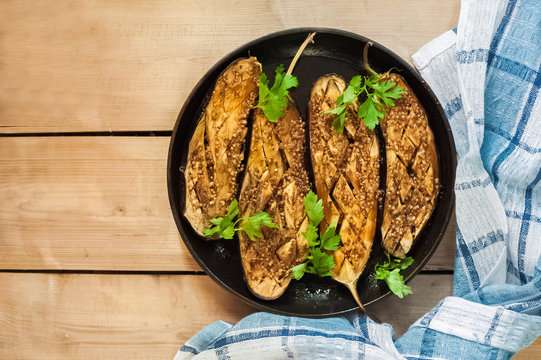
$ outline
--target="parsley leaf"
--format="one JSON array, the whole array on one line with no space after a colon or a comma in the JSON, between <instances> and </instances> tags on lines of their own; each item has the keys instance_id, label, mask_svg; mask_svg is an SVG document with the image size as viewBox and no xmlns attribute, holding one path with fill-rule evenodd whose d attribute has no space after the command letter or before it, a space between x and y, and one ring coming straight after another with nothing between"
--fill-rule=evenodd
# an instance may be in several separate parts
<instances>
[{"instance_id":1,"label":"parsley leaf","mask_svg":"<svg viewBox=\"0 0 541 360\"><path fill-rule=\"evenodd\" d=\"M261 230L261 225L273 228L278 228L279 226L273 222L272 216L265 212L260 212L248 217L243 217L234 221L239 212L237 199L234 199L229 206L227 214L223 217L210 219L211 224L216 225L210 229L204 229L204 235L208 237L216 233L223 239L232 239L236 231L244 231L252 241L256 241L263 236ZM235 228L236 224L240 221L242 225L238 228Z\"/></svg>"},{"instance_id":2,"label":"parsley leaf","mask_svg":"<svg viewBox=\"0 0 541 360\"><path fill-rule=\"evenodd\" d=\"M260 74L259 100L255 108L261 108L269 121L274 122L285 115L285 113L289 97L289 89L298 85L298 81L296 77L291 74L299 58L306 47L310 43L314 43L313 39L316 34L315 32L309 34L298 50L290 64L288 69L285 75L283 74L284 68L282 64L277 67L275 71L275 77L273 86L269 90L269 81L265 73Z\"/></svg>"},{"instance_id":3,"label":"parsley leaf","mask_svg":"<svg viewBox=\"0 0 541 360\"><path fill-rule=\"evenodd\" d=\"M352 78L344 93L337 97L336 102L337 107L325 112L336 115L333 123L336 133L343 133L346 112L351 103L363 93L366 95L366 100L359 106L358 113L358 117L364 120L365 125L372 130L379 124L379 119L384 118L386 113L385 107L389 108L395 105L393 99L397 99L401 97L404 92L400 86L396 86L396 83L391 81L382 81L377 75L367 76L363 76L357 75Z\"/></svg>"},{"instance_id":4,"label":"parsley leaf","mask_svg":"<svg viewBox=\"0 0 541 360\"><path fill-rule=\"evenodd\" d=\"M389 275L386 279L388 285L390 290L400 298L402 298L406 295L413 293L410 287L404 284L404 281L399 269L394 269Z\"/></svg>"},{"instance_id":5,"label":"parsley leaf","mask_svg":"<svg viewBox=\"0 0 541 360\"><path fill-rule=\"evenodd\" d=\"M337 97L336 102L337 104L342 103L348 104L352 102L357 98L359 93L361 89L362 78L360 75L356 75L358 76L354 76L351 80L350 83L344 92L344 93Z\"/></svg>"},{"instance_id":6,"label":"parsley leaf","mask_svg":"<svg viewBox=\"0 0 541 360\"><path fill-rule=\"evenodd\" d=\"M276 122L278 118L280 118L285 115L285 109L287 105L289 89L298 85L298 81L295 76L288 74L284 74L284 67L281 63L275 70L275 77L273 86L269 90L269 81L265 73L260 74L259 101L255 108L261 108L268 119L272 122Z\"/></svg>"},{"instance_id":7,"label":"parsley leaf","mask_svg":"<svg viewBox=\"0 0 541 360\"><path fill-rule=\"evenodd\" d=\"M396 83L391 81L382 81L377 75L373 75L365 78L363 89L360 89L366 93L367 98L358 110L358 117L363 119L366 126L372 131L378 123L379 125L379 119L384 118L386 113L384 105L388 108L392 107L395 105L392 99L397 99L401 97L404 92L400 86L396 86Z\"/></svg>"},{"instance_id":8,"label":"parsley leaf","mask_svg":"<svg viewBox=\"0 0 541 360\"><path fill-rule=\"evenodd\" d=\"M345 110L346 106L345 105L339 107L333 110L338 110L338 111L337 115L333 121L333 126L336 132L339 133L343 133L344 123L345 125L345 117L346 113Z\"/></svg>"},{"instance_id":9,"label":"parsley leaf","mask_svg":"<svg viewBox=\"0 0 541 360\"><path fill-rule=\"evenodd\" d=\"M307 240L310 246L309 250L309 254L306 261L293 267L291 277L297 280L301 279L305 272L317 275L321 277L328 276L332 276L331 270L335 267L333 254L328 254L325 250L330 251L338 249L341 237L339 234L336 234L336 222L330 224L324 233L318 232L318 226L324 217L322 199L318 200L317 195L310 190L304 198L305 210L309 219L308 230L302 234Z\"/></svg>"},{"instance_id":10,"label":"parsley leaf","mask_svg":"<svg viewBox=\"0 0 541 360\"><path fill-rule=\"evenodd\" d=\"M328 227L325 232L321 237L322 248L326 250L336 250L339 248L339 244L341 239L340 235L335 233L336 231L336 222L332 222Z\"/></svg>"},{"instance_id":11,"label":"parsley leaf","mask_svg":"<svg viewBox=\"0 0 541 360\"><path fill-rule=\"evenodd\" d=\"M359 118L363 118L366 126L372 131L378 123L379 125L379 118L383 118L386 114L379 103L373 99L373 95L369 95L366 100L359 108L358 114Z\"/></svg>"},{"instance_id":12,"label":"parsley leaf","mask_svg":"<svg viewBox=\"0 0 541 360\"><path fill-rule=\"evenodd\" d=\"M406 269L409 266L414 262L414 259L410 257L403 259L395 258L391 260L388 254L388 261L381 265L378 263L375 267L376 274L376 278L381 280L385 280L391 291L400 298L403 298L405 295L412 294L411 287L407 286L404 282L403 277L400 273L400 270Z\"/></svg>"},{"instance_id":13,"label":"parsley leaf","mask_svg":"<svg viewBox=\"0 0 541 360\"><path fill-rule=\"evenodd\" d=\"M292 278L293 278L297 280L301 279L304 274L305 273L308 262L304 262L293 267L292 270Z\"/></svg>"},{"instance_id":14,"label":"parsley leaf","mask_svg":"<svg viewBox=\"0 0 541 360\"><path fill-rule=\"evenodd\" d=\"M318 234L318 230L316 226L315 226L311 223L309 223L307 232L303 232L302 234L307 240L310 246L315 246L319 245Z\"/></svg>"},{"instance_id":15,"label":"parsley leaf","mask_svg":"<svg viewBox=\"0 0 541 360\"><path fill-rule=\"evenodd\" d=\"M264 212L260 212L250 217L243 217L239 230L243 230L248 236L252 241L257 241L257 238L261 238L263 236L261 230L261 224L271 228L278 228L278 225L272 222L272 219L268 213Z\"/></svg>"},{"instance_id":16,"label":"parsley leaf","mask_svg":"<svg viewBox=\"0 0 541 360\"><path fill-rule=\"evenodd\" d=\"M317 227L323 219L324 215L322 203L322 199L318 200L317 196L314 192L310 190L304 198L305 209L311 224Z\"/></svg>"},{"instance_id":17,"label":"parsley leaf","mask_svg":"<svg viewBox=\"0 0 541 360\"><path fill-rule=\"evenodd\" d=\"M334 261L334 257L322 251L320 247L313 247L310 252L312 257L310 261L313 265L316 274L321 277L326 276L331 276L330 270L331 270L335 267Z\"/></svg>"},{"instance_id":18,"label":"parsley leaf","mask_svg":"<svg viewBox=\"0 0 541 360\"><path fill-rule=\"evenodd\" d=\"M359 95L361 90L362 76L358 75L352 78L349 85L343 93L337 97L335 103L339 106L334 109L325 112L328 113L332 113L336 116L333 122L333 127L337 133L343 133L346 111L348 107Z\"/></svg>"},{"instance_id":19,"label":"parsley leaf","mask_svg":"<svg viewBox=\"0 0 541 360\"><path fill-rule=\"evenodd\" d=\"M398 267L402 270L405 269L411 265L414 261L415 260L411 257L408 257L403 259L397 258L393 259L394 263L397 265L394 265Z\"/></svg>"},{"instance_id":20,"label":"parsley leaf","mask_svg":"<svg viewBox=\"0 0 541 360\"><path fill-rule=\"evenodd\" d=\"M216 233L222 238L227 239L232 239L235 232L235 226L237 222L233 221L239 212L237 200L235 198L231 203L228 208L228 212L224 217L214 218L209 221L216 226L210 229L204 229L204 235L208 237Z\"/></svg>"}]
</instances>

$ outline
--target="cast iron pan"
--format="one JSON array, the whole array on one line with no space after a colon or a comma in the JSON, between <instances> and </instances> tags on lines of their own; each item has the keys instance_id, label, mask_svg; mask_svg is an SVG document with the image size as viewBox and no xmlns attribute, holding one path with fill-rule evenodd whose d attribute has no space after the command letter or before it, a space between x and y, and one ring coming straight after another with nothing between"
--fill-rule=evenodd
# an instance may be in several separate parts
<instances>
[{"instance_id":1,"label":"cast iron pan","mask_svg":"<svg viewBox=\"0 0 541 360\"><path fill-rule=\"evenodd\" d=\"M290 93L298 105L302 116L306 120L309 95L312 85L319 76L332 73L339 74L348 81L356 74L362 73L362 50L368 39L359 35L339 30L320 28L298 28L274 33L250 42L224 57L208 71L194 88L181 109L171 138L167 170L169 200L177 227L184 242L194 258L208 275L220 285L235 294L249 304L265 311L289 315L315 317L336 315L355 310L357 306L347 288L328 277L320 278L307 274L299 281L292 280L286 291L280 298L270 301L261 300L252 295L244 282L237 239L208 241L195 234L187 220L183 217L185 201L184 169L187 159L188 145L202 112L210 97L216 80L223 70L237 58L255 56L263 66L263 71L272 78L277 65L282 64L287 68L298 48L310 32L317 32L314 44L308 45L292 73L299 79L299 86ZM456 162L454 143L448 122L438 101L426 83L412 67L398 56L375 42L368 52L369 63L376 72L384 72L390 69L401 74L414 91L427 113L430 126L435 136L436 146L438 151L441 189L435 210L414 244L409 254L415 259L414 264L404 271L404 278L410 280L426 263L437 247L447 227L454 205L454 195L453 191ZM365 306L389 294L388 286L375 278L374 266L385 259L381 244L381 235L378 227L370 259L357 285L361 301Z\"/></svg>"}]
</instances>

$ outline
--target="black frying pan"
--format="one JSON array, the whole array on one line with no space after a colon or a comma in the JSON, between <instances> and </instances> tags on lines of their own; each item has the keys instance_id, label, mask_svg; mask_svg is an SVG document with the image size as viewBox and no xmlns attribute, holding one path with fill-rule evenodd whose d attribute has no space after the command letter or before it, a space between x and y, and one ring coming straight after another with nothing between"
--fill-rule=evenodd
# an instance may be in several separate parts
<instances>
[{"instance_id":1,"label":"black frying pan","mask_svg":"<svg viewBox=\"0 0 541 360\"><path fill-rule=\"evenodd\" d=\"M299 86L290 93L298 105L302 116L306 119L309 96L312 85L319 76L332 73L340 75L348 81L355 75L362 73L362 51L366 43L371 40L356 34L338 30L321 28L300 28L273 33L248 43L224 57L207 72L194 88L181 109L171 138L167 168L168 192L174 218L182 239L196 261L213 280L251 305L265 311L289 315L317 317L341 314L356 309L357 306L347 288L328 277L320 278L307 274L299 281L292 280L287 290L280 298L270 301L261 300L251 294L244 282L237 239L207 241L195 234L187 220L183 216L185 198L184 167L187 160L188 145L196 125L210 97L217 77L234 60L241 57L256 56L263 65L263 71L272 78L277 65L282 64L287 68L299 47L310 32L317 32L314 44L310 44L304 51L293 72L299 80ZM409 254L415 259L414 264L404 271L404 278L408 281L421 269L435 251L445 232L454 206L454 185L456 162L454 142L447 119L437 99L426 83L408 63L381 45L374 43L368 53L368 62L376 72L384 72L392 69L402 75L416 94L427 113L430 126L434 134L439 158L439 171L441 187L435 210L414 244ZM365 270L358 282L358 290L362 304L367 305L389 294L388 286L375 278L374 265L385 260L381 242L381 235L378 227L371 255Z\"/></svg>"}]
</instances>

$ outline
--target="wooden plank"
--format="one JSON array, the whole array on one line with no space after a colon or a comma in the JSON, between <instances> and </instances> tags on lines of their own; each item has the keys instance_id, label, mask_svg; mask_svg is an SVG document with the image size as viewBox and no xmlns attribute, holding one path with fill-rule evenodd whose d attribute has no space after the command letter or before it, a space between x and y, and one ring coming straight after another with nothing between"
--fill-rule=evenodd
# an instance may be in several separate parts
<instances>
[{"instance_id":1,"label":"wooden plank","mask_svg":"<svg viewBox=\"0 0 541 360\"><path fill-rule=\"evenodd\" d=\"M214 321L237 321L255 310L244 305L205 276L112 275L1 274L0 275L0 359L88 359L95 358L118 359L122 358L141 359L172 359L178 347L201 328Z\"/></svg>"},{"instance_id":2,"label":"wooden plank","mask_svg":"<svg viewBox=\"0 0 541 360\"><path fill-rule=\"evenodd\" d=\"M89 270L201 270L183 246L173 221L168 201L165 169L167 156L168 138L102 137L48 137L30 138L0 138L0 189L0 266L5 269L66 269Z\"/></svg>"},{"instance_id":3,"label":"wooden plank","mask_svg":"<svg viewBox=\"0 0 541 360\"><path fill-rule=\"evenodd\" d=\"M195 333L210 323L219 320L235 322L257 310L246 305L205 276L189 275L104 275L30 274L0 273L0 359L92 359L96 358L118 359L122 358L139 359L171 359L179 347ZM368 308L377 316L393 325L396 335L400 336L417 319L438 303L441 298L450 294L452 286L451 275L420 275L411 282L414 293L401 300L394 297L389 297ZM538 359L537 355L541 352L540 340L518 354L519 359Z\"/></svg>"},{"instance_id":4,"label":"wooden plank","mask_svg":"<svg viewBox=\"0 0 541 360\"><path fill-rule=\"evenodd\" d=\"M200 275L118 275L32 274L0 273L0 359L91 359L96 358L171 359L179 347L195 333L211 322L219 320L234 322L257 310L246 305L205 276ZM440 298L451 292L452 282L450 275L421 275L412 282L414 294L402 300L390 297L371 309L378 316L390 321L398 335L402 334L416 319L437 304ZM396 309L401 316L389 315Z\"/></svg>"},{"instance_id":5,"label":"wooden plank","mask_svg":"<svg viewBox=\"0 0 541 360\"><path fill-rule=\"evenodd\" d=\"M230 0L197 1L185 0L140 1L118 0L96 1L6 1L1 1L0 44L0 131L8 133L25 132L60 132L140 130L171 130L181 106L192 88L209 67L226 54L246 42L269 33L293 27L312 26L338 28L365 35L383 44L409 60L412 53L440 34L456 26L459 12L459 1L420 0L342 1L339 6L329 6L325 0L245 2Z\"/></svg>"},{"instance_id":6,"label":"wooden plank","mask_svg":"<svg viewBox=\"0 0 541 360\"><path fill-rule=\"evenodd\" d=\"M454 262L456 250L456 216L454 210L448 226L440 244L427 264L425 265L424 270L454 270Z\"/></svg>"},{"instance_id":7,"label":"wooden plank","mask_svg":"<svg viewBox=\"0 0 541 360\"><path fill-rule=\"evenodd\" d=\"M166 163L169 138L165 137L20 137L16 138L0 138L0 263L0 269L126 270L143 271L199 271L199 267L181 242L169 207L166 180ZM433 270L452 270L454 255L454 225L451 224L439 248L426 269Z\"/></svg>"}]
</instances>

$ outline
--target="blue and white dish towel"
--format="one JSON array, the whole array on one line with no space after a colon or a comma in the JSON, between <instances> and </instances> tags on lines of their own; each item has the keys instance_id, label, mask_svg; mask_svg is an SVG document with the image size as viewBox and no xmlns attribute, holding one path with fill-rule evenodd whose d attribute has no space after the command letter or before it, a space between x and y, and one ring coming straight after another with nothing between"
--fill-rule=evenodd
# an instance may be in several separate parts
<instances>
[{"instance_id":1,"label":"blue and white dish towel","mask_svg":"<svg viewBox=\"0 0 541 360\"><path fill-rule=\"evenodd\" d=\"M387 324L379 325L364 317L353 315L348 318L306 319L259 313L251 315L234 325L223 322L212 323L192 338L177 352L176 359L506 359L541 335L541 31L541 0L463 0L457 28L442 35L425 46L413 55L414 64L433 90L444 108L452 128L459 157L455 187L457 230L453 296L445 298L432 310L412 325L404 335L395 342L392 327Z\"/></svg>"}]
</instances>

